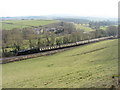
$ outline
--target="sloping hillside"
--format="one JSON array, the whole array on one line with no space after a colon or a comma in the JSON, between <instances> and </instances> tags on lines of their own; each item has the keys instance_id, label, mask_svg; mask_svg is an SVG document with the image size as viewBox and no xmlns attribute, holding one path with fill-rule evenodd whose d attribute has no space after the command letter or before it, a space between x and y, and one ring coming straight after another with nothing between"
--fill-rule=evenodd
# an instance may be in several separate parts
<instances>
[{"instance_id":1,"label":"sloping hillside","mask_svg":"<svg viewBox=\"0 0 120 90\"><path fill-rule=\"evenodd\" d=\"M60 22L56 20L4 20L6 21L2 21L2 29L5 30L3 29L8 30L10 30L14 28L21 28L19 29L24 28L31 27L29 28L37 26L50 24L53 23Z\"/></svg>"},{"instance_id":2,"label":"sloping hillside","mask_svg":"<svg viewBox=\"0 0 120 90\"><path fill-rule=\"evenodd\" d=\"M111 87L112 85L116 85L117 77L118 65L117 67L118 57L118 51L117 53L118 46L117 41L119 40L105 40L107 41L103 41L96 43L86 45L77 47L67 51L59 53L49 56L44 56L36 58L24 60L22 61L5 64L3 64L3 74L2 72L3 78L3 87L6 88L27 88L25 87L34 88L44 88L42 87L51 88L84 88L95 87L100 88L107 87Z\"/></svg>"}]
</instances>

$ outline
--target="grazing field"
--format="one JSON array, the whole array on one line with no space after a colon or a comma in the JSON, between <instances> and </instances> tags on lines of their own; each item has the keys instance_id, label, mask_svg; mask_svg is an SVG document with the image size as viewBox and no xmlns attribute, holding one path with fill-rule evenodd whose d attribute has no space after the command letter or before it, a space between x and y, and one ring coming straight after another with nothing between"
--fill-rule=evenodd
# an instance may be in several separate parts
<instances>
[{"instance_id":1,"label":"grazing field","mask_svg":"<svg viewBox=\"0 0 120 90\"><path fill-rule=\"evenodd\" d=\"M92 31L94 31L94 29L90 28L88 24L75 24L76 29L79 30L83 30L87 32Z\"/></svg>"},{"instance_id":2,"label":"grazing field","mask_svg":"<svg viewBox=\"0 0 120 90\"><path fill-rule=\"evenodd\" d=\"M3 29L10 30L14 28L21 28L19 29L23 28L35 26L45 25L58 22L60 21L52 20L5 20L7 21L2 21L2 29L5 30Z\"/></svg>"},{"instance_id":3,"label":"grazing field","mask_svg":"<svg viewBox=\"0 0 120 90\"><path fill-rule=\"evenodd\" d=\"M113 39L115 40L108 40L95 43L81 46L74 48L70 50L55 54L54 55L46 56L39 57L16 62L5 64L4 63L2 67L3 71L2 74L3 84L3 88L28 88L26 87L33 88L89 88L93 87L102 88L106 87L106 88L116 84L118 64L118 53L117 51L118 47L117 40Z\"/></svg>"},{"instance_id":4,"label":"grazing field","mask_svg":"<svg viewBox=\"0 0 120 90\"><path fill-rule=\"evenodd\" d=\"M106 29L110 26L100 26L100 29L104 30L108 30ZM118 25L111 25L114 26L118 27Z\"/></svg>"},{"instance_id":5,"label":"grazing field","mask_svg":"<svg viewBox=\"0 0 120 90\"><path fill-rule=\"evenodd\" d=\"M100 29L104 30L108 30L107 29L108 26L101 26Z\"/></svg>"}]
</instances>

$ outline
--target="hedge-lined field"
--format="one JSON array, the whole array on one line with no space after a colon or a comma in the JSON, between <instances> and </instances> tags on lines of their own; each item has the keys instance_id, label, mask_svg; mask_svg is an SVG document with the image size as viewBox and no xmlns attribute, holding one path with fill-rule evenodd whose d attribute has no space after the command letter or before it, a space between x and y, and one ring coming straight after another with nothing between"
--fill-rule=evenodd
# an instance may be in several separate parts
<instances>
[{"instance_id":1,"label":"hedge-lined field","mask_svg":"<svg viewBox=\"0 0 120 90\"><path fill-rule=\"evenodd\" d=\"M2 29L5 30L3 29L10 30L14 28L21 28L19 29L33 26L35 26L45 25L58 22L60 21L54 20L5 20L7 21L2 21Z\"/></svg>"},{"instance_id":2,"label":"hedge-lined field","mask_svg":"<svg viewBox=\"0 0 120 90\"><path fill-rule=\"evenodd\" d=\"M108 40L95 43L81 46L77 47L67 51L62 52L52 55L48 56L44 56L36 58L29 59L21 61L11 63L3 64L2 68L3 70L2 75L3 83L2 81L3 87L4 88L27 88L25 87L34 88L84 88L95 87L99 88L104 87L111 87L111 85L115 85L116 84L118 64L118 51L117 53L118 46L117 41L119 40L115 39L117 40Z\"/></svg>"},{"instance_id":3,"label":"hedge-lined field","mask_svg":"<svg viewBox=\"0 0 120 90\"><path fill-rule=\"evenodd\" d=\"M75 24L76 29L79 30L83 30L87 32L92 31L96 31L94 29L90 28L88 24Z\"/></svg>"}]
</instances>

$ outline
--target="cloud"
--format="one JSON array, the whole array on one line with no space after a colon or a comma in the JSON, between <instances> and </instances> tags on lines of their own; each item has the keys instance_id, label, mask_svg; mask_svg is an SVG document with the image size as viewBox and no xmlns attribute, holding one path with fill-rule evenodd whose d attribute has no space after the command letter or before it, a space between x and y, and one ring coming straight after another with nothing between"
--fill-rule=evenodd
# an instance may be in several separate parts
<instances>
[{"instance_id":1,"label":"cloud","mask_svg":"<svg viewBox=\"0 0 120 90\"><path fill-rule=\"evenodd\" d=\"M68 14L84 16L104 16L113 17L117 17L118 13L118 0L2 0L1 3L0 8L1 16L37 16L42 15L59 14Z\"/></svg>"}]
</instances>

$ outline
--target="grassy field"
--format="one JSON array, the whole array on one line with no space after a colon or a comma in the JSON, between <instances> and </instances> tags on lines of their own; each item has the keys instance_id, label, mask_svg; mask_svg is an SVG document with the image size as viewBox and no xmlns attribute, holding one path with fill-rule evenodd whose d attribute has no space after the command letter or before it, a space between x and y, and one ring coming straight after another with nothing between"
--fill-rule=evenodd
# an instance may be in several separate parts
<instances>
[{"instance_id":1,"label":"grassy field","mask_svg":"<svg viewBox=\"0 0 120 90\"><path fill-rule=\"evenodd\" d=\"M85 32L94 31L94 29L90 28L89 25L85 24L83 25L79 24L75 24L76 29L80 30L78 29L83 30L87 31ZM100 29L104 30L108 30L107 29L108 26L100 26ZM118 25L113 25L116 26Z\"/></svg>"},{"instance_id":2,"label":"grassy field","mask_svg":"<svg viewBox=\"0 0 120 90\"><path fill-rule=\"evenodd\" d=\"M101 26L100 29L104 30L108 30L107 29L108 26Z\"/></svg>"},{"instance_id":3,"label":"grassy field","mask_svg":"<svg viewBox=\"0 0 120 90\"><path fill-rule=\"evenodd\" d=\"M76 29L79 30L85 30L86 32L93 31L95 30L91 28L86 24L83 25L79 24L75 24Z\"/></svg>"},{"instance_id":4,"label":"grassy field","mask_svg":"<svg viewBox=\"0 0 120 90\"><path fill-rule=\"evenodd\" d=\"M95 43L77 47L70 50L59 53L49 56L44 56L36 58L30 59L25 60L11 63L5 64L2 65L3 70L2 74L3 84L3 88L28 88L26 87L33 88L45 88L43 87L50 88L81 88L98 87L96 88L110 87L115 84L114 79L112 77L118 73L117 71L118 67L118 55L117 51L118 47L117 41L119 40L106 40L108 41L103 41Z\"/></svg>"},{"instance_id":5,"label":"grassy field","mask_svg":"<svg viewBox=\"0 0 120 90\"><path fill-rule=\"evenodd\" d=\"M107 30L107 28L110 26L100 26L100 29ZM119 26L117 25L112 25L117 27Z\"/></svg>"},{"instance_id":6,"label":"grassy field","mask_svg":"<svg viewBox=\"0 0 120 90\"><path fill-rule=\"evenodd\" d=\"M5 20L7 21L2 21L2 29L10 30L14 28L22 28L34 26L46 25L49 24L58 22L60 21L52 20Z\"/></svg>"}]
</instances>

